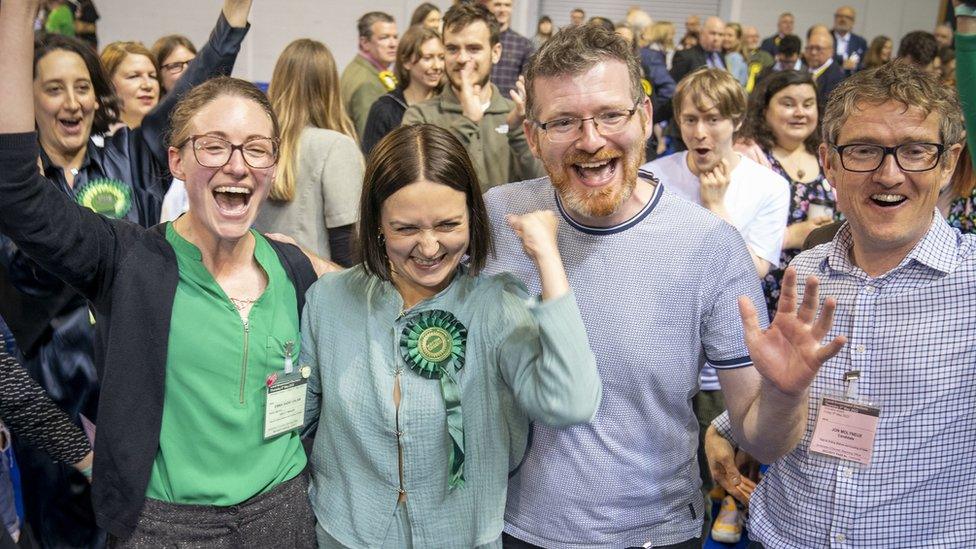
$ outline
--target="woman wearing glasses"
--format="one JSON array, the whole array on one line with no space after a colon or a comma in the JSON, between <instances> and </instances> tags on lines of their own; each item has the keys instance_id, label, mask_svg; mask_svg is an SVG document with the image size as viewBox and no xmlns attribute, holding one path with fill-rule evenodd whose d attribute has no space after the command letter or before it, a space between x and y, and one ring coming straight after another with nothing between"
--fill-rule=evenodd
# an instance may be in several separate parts
<instances>
[{"instance_id":1,"label":"woman wearing glasses","mask_svg":"<svg viewBox=\"0 0 976 549\"><path fill-rule=\"evenodd\" d=\"M162 95L174 89L176 83L183 74L189 64L197 55L196 47L188 38L182 35L174 34L161 37L153 44L151 50L159 68L159 78Z\"/></svg>"},{"instance_id":2,"label":"woman wearing glasses","mask_svg":"<svg viewBox=\"0 0 976 549\"><path fill-rule=\"evenodd\" d=\"M186 85L146 115L138 129L121 128L101 142L95 140L117 121L119 103L95 53L82 41L55 35L43 36L24 68L33 70L33 110L39 147L37 163L46 178L68 198L110 218L125 219L146 227L158 224L164 190L169 181L165 136L169 130L169 117L179 95L194 84L231 70L245 33L251 0L225 0L220 18L200 59L188 71ZM51 394L62 395L59 403L77 420L79 413L96 420L99 384L94 363L95 330L84 297L33 262L5 235L0 235L0 260L7 274L8 294L38 299L46 306L31 308L42 313L25 319L21 331L38 335L21 348L31 357L23 363ZM22 463L31 488L28 506L33 523L44 529L53 544L75 545L89 533L96 540L85 480L39 454ZM0 304L0 315L11 322L8 309L20 306L9 299Z\"/></svg>"},{"instance_id":3,"label":"woman wearing glasses","mask_svg":"<svg viewBox=\"0 0 976 549\"><path fill-rule=\"evenodd\" d=\"M112 547L202 546L307 547L314 545L314 524L306 495L305 456L293 425L303 422L286 406L268 406L293 397L302 380L292 361L297 352L299 312L305 291L316 276L308 259L295 247L267 241L249 228L271 184L277 159L278 122L265 95L249 83L225 77L215 78L187 93L172 114L167 160L172 174L186 182L192 209L178 220L147 229L133 223L106 218L73 202L37 170L38 142L34 122L31 68L32 22L37 0L4 0L0 16L0 70L5 75L0 88L0 229L44 268L77 289L91 303L99 328L102 390L99 402L92 501L99 525L108 530Z\"/></svg>"}]
</instances>

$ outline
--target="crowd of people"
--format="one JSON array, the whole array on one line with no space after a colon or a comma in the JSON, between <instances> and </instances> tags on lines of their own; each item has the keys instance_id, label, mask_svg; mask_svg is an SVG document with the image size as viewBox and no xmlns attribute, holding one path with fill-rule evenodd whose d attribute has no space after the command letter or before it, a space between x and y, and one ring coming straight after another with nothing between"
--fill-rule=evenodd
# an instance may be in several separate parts
<instances>
[{"instance_id":1,"label":"crowd of people","mask_svg":"<svg viewBox=\"0 0 976 549\"><path fill-rule=\"evenodd\" d=\"M377 10L357 19L358 53L342 69L325 42L297 37L279 55L267 91L230 75L248 29L252 0L224 0L209 39L199 48L183 35L162 36L150 47L134 41L97 44L97 11L90 0L0 0L0 301L0 547L643 547L691 549L706 539L738 543L746 520L752 548L970 546L976 535L971 515L968 449L976 443L972 306L976 291L976 1L954 0L954 22L894 38L858 36L854 7L838 6L832 26L817 24L799 34L792 13L781 13L774 34L705 14L684 20L685 35L635 5L620 22L574 8L564 29L543 15L531 37L511 29L515 0L461 0L445 11L423 2L405 25Z\"/></svg>"}]
</instances>

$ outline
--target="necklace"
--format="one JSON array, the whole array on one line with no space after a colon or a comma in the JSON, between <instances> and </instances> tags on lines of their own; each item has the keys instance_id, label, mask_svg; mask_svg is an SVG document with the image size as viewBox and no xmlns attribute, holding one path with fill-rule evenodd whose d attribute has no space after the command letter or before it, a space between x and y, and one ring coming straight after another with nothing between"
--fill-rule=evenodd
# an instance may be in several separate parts
<instances>
[{"instance_id":1,"label":"necklace","mask_svg":"<svg viewBox=\"0 0 976 549\"><path fill-rule=\"evenodd\" d=\"M257 301L257 298L253 299L236 298L228 296L232 303L238 311L242 311L249 305L251 305Z\"/></svg>"}]
</instances>

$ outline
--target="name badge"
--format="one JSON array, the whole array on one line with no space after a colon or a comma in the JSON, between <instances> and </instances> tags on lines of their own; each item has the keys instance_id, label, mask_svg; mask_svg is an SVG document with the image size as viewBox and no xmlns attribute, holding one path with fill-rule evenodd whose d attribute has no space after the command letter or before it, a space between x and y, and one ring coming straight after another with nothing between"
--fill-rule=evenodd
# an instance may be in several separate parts
<instances>
[{"instance_id":1,"label":"name badge","mask_svg":"<svg viewBox=\"0 0 976 549\"><path fill-rule=\"evenodd\" d=\"M880 408L866 403L835 397L822 397L820 403L814 430L809 448L811 452L867 466L871 463L876 432L880 414Z\"/></svg>"},{"instance_id":2,"label":"name badge","mask_svg":"<svg viewBox=\"0 0 976 549\"><path fill-rule=\"evenodd\" d=\"M307 384L307 377L298 372L290 374L280 375L272 375L268 380L267 387L264 438L268 439L293 430L300 428L304 425Z\"/></svg>"},{"instance_id":3,"label":"name badge","mask_svg":"<svg viewBox=\"0 0 976 549\"><path fill-rule=\"evenodd\" d=\"M495 131L500 134L505 134L509 133L509 127L507 123L505 123L495 128Z\"/></svg>"}]
</instances>

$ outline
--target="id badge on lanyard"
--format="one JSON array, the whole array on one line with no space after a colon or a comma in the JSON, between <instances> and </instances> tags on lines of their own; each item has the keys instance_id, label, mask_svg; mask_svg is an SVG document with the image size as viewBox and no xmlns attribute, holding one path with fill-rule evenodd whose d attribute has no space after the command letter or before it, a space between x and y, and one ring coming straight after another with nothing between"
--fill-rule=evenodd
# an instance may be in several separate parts
<instances>
[{"instance_id":1,"label":"id badge on lanyard","mask_svg":"<svg viewBox=\"0 0 976 549\"><path fill-rule=\"evenodd\" d=\"M828 395L820 398L814 430L809 448L809 452L848 462L855 463L863 467L869 466L872 458L876 433L881 411L880 407L858 396L857 387L860 371L850 371L844 374L844 380L847 387L845 395Z\"/></svg>"},{"instance_id":2,"label":"id badge on lanyard","mask_svg":"<svg viewBox=\"0 0 976 549\"><path fill-rule=\"evenodd\" d=\"M266 440L302 427L304 422L307 382L311 371L308 366L304 366L296 371L293 360L294 350L294 341L289 341L284 344L285 361L282 371L273 373L266 380L266 404L264 438Z\"/></svg>"}]
</instances>

